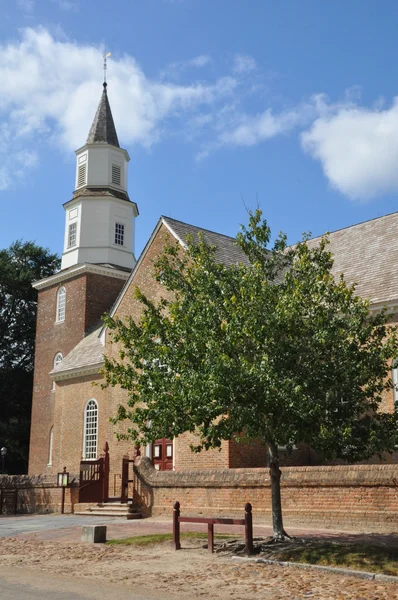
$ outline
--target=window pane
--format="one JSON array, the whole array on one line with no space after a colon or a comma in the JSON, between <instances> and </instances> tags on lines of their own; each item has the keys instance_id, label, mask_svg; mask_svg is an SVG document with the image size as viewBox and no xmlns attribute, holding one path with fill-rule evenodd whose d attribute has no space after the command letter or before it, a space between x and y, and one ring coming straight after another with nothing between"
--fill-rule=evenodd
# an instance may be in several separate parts
<instances>
[{"instance_id":1,"label":"window pane","mask_svg":"<svg viewBox=\"0 0 398 600\"><path fill-rule=\"evenodd\" d=\"M60 288L57 295L57 311L56 318L57 322L61 322L65 320L66 298L66 292L65 288Z\"/></svg>"},{"instance_id":2,"label":"window pane","mask_svg":"<svg viewBox=\"0 0 398 600\"><path fill-rule=\"evenodd\" d=\"M54 368L58 366L63 359L63 356L61 352L57 353L54 359Z\"/></svg>"},{"instance_id":3,"label":"window pane","mask_svg":"<svg viewBox=\"0 0 398 600\"><path fill-rule=\"evenodd\" d=\"M48 461L48 465L52 465L52 459L53 441L53 426L50 430L49 443L49 452Z\"/></svg>"},{"instance_id":4,"label":"window pane","mask_svg":"<svg viewBox=\"0 0 398 600\"><path fill-rule=\"evenodd\" d=\"M84 442L83 455L85 459L95 459L97 456L97 444L98 422L98 409L97 404L95 400L90 400L86 406L85 417L85 429Z\"/></svg>"},{"instance_id":5,"label":"window pane","mask_svg":"<svg viewBox=\"0 0 398 600\"><path fill-rule=\"evenodd\" d=\"M119 245L123 245L124 243L124 224L116 223L115 226L115 244Z\"/></svg>"},{"instance_id":6,"label":"window pane","mask_svg":"<svg viewBox=\"0 0 398 600\"><path fill-rule=\"evenodd\" d=\"M72 247L76 245L77 237L77 224L76 222L69 225L68 242L68 247Z\"/></svg>"}]
</instances>

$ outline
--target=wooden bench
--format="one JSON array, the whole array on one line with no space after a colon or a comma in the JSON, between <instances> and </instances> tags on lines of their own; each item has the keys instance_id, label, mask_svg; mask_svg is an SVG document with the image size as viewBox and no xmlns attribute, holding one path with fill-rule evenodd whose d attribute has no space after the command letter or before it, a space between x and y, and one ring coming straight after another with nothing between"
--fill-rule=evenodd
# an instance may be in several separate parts
<instances>
[{"instance_id":1,"label":"wooden bench","mask_svg":"<svg viewBox=\"0 0 398 600\"><path fill-rule=\"evenodd\" d=\"M208 525L208 549L209 553L214 553L214 525L216 524L245 526L245 553L250 556L253 552L253 536L252 513L252 507L250 503L245 504L245 515L244 519L218 518L192 517L180 517L180 504L177 500L174 505L173 516L173 547L176 551L181 549L180 536L180 523L199 523Z\"/></svg>"}]
</instances>

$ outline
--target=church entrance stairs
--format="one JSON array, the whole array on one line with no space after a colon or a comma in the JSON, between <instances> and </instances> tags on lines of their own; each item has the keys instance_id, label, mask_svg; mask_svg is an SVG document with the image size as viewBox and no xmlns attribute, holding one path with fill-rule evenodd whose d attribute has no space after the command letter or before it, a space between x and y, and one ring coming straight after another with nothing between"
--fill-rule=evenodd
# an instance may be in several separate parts
<instances>
[{"instance_id":1,"label":"church entrance stairs","mask_svg":"<svg viewBox=\"0 0 398 600\"><path fill-rule=\"evenodd\" d=\"M118 500L111 500L107 502L101 502L95 505L91 504L85 507L83 503L78 506L78 510L73 513L79 516L92 516L111 517L115 517L129 520L142 518L142 513L139 512L132 503L121 502Z\"/></svg>"}]
</instances>

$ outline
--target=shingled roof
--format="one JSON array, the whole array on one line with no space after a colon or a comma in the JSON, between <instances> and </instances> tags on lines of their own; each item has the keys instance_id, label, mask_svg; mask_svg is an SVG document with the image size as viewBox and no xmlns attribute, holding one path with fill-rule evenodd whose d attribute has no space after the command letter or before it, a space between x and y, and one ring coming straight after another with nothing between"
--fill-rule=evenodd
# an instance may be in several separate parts
<instances>
[{"instance_id":1,"label":"shingled roof","mask_svg":"<svg viewBox=\"0 0 398 600\"><path fill-rule=\"evenodd\" d=\"M356 293L360 296L366 298L373 304L382 304L398 299L398 212L380 217L329 233L330 249L334 258L333 272L337 275L343 273L347 282L356 284ZM216 259L227 265L240 263L249 264L246 256L236 244L236 239L227 236L187 224L164 216L163 220L181 241L185 241L188 235L192 235L194 240L201 231L206 242L217 247L216 252ZM320 236L309 241L311 246L320 242Z\"/></svg>"},{"instance_id":2,"label":"shingled roof","mask_svg":"<svg viewBox=\"0 0 398 600\"><path fill-rule=\"evenodd\" d=\"M51 376L66 376L96 365L100 366L103 362L104 347L99 336L102 328L102 322L88 335L75 346L71 351L50 373Z\"/></svg>"},{"instance_id":3,"label":"shingled roof","mask_svg":"<svg viewBox=\"0 0 398 600\"><path fill-rule=\"evenodd\" d=\"M337 275L343 272L348 283L357 283L356 290L357 294L368 299L374 304L382 304L398 299L398 213L394 213L336 231L329 234L330 249L334 257L333 271ZM188 235L197 240L199 232L203 233L204 241L216 247L216 260L227 265L242 263L248 264L248 259L236 244L234 238L198 227L167 217L161 217L157 227L163 222L178 240L185 244ZM51 375L72 373L93 365L102 364L104 348L100 339L101 326L77 345L51 373ZM114 306L114 310L127 289L134 274L134 270ZM311 246L320 242L320 236L309 241ZM145 254L146 248L140 258Z\"/></svg>"},{"instance_id":4,"label":"shingled roof","mask_svg":"<svg viewBox=\"0 0 398 600\"><path fill-rule=\"evenodd\" d=\"M81 196L88 197L113 197L131 202L127 193L127 192L108 187L91 187L86 186L78 189L73 192L73 200Z\"/></svg>"},{"instance_id":5,"label":"shingled roof","mask_svg":"<svg viewBox=\"0 0 398 600\"><path fill-rule=\"evenodd\" d=\"M89 144L102 144L100 143L109 144L120 148L118 139L107 94L107 85L105 81L102 87L104 87L100 102L97 109L86 143Z\"/></svg>"},{"instance_id":6,"label":"shingled roof","mask_svg":"<svg viewBox=\"0 0 398 600\"><path fill-rule=\"evenodd\" d=\"M197 242L199 232L203 234L203 238L206 243L216 247L215 256L217 261L228 266L233 264L237 264L241 262L244 264L249 264L247 257L243 252L236 244L236 239L229 236L191 225L185 223L168 217L163 216L162 219L180 241L185 243L188 236L192 236L193 240Z\"/></svg>"},{"instance_id":7,"label":"shingled roof","mask_svg":"<svg viewBox=\"0 0 398 600\"><path fill-rule=\"evenodd\" d=\"M344 273L345 279L350 283L356 283L356 294L367 299L373 304L387 303L398 298L398 213L393 213L378 218L335 231L329 234L330 245L329 247L334 257L334 263L333 272L337 275ZM310 245L319 243L320 237L311 239Z\"/></svg>"}]
</instances>

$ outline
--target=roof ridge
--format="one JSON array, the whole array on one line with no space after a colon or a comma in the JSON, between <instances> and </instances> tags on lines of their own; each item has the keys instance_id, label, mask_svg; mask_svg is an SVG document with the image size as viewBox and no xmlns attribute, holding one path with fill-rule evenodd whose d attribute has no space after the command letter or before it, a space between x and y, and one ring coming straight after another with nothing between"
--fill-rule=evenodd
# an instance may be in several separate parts
<instances>
[{"instance_id":1,"label":"roof ridge","mask_svg":"<svg viewBox=\"0 0 398 600\"><path fill-rule=\"evenodd\" d=\"M161 218L166 220L167 221L171 221L192 227L200 231L202 231L215 234L216 235L224 237L231 240L236 241L236 237L231 236L212 230L202 227L194 225L191 224L183 221L162 215Z\"/></svg>"},{"instance_id":2,"label":"roof ridge","mask_svg":"<svg viewBox=\"0 0 398 600\"><path fill-rule=\"evenodd\" d=\"M324 233L310 238L309 241L315 240L329 234L333 234L342 231L355 228L361 225L364 225L371 222L389 217L393 215L398 215L398 210L390 213L362 221L354 224L339 228L335 230L331 231L327 231Z\"/></svg>"}]
</instances>

